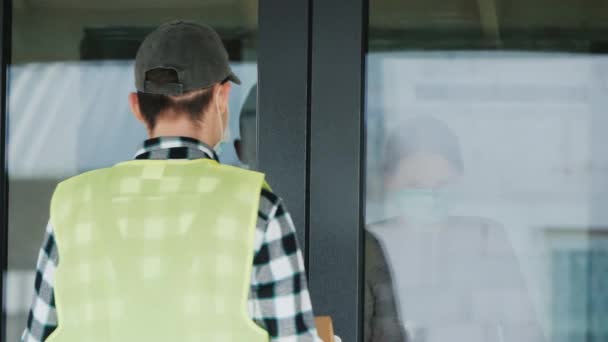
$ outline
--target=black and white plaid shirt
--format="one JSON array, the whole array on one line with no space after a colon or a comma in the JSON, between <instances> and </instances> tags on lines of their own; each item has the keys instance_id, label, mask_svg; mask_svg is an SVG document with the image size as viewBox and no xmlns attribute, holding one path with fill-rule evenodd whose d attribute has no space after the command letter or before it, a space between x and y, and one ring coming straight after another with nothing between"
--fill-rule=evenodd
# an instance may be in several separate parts
<instances>
[{"instance_id":1,"label":"black and white plaid shirt","mask_svg":"<svg viewBox=\"0 0 608 342\"><path fill-rule=\"evenodd\" d=\"M252 277L248 305L250 315L253 321L269 333L271 341L292 342L319 341L315 327L310 298L307 286L302 255L297 243L293 223L280 198L270 191L262 190L258 215ZM43 341L62 323L57 320L53 288L54 276L59 260L53 229L49 222L38 260L35 281L35 294L22 340L26 342ZM213 150L195 139L180 137L162 137L147 140L136 154L135 159L187 159L208 158L219 160Z\"/></svg>"}]
</instances>

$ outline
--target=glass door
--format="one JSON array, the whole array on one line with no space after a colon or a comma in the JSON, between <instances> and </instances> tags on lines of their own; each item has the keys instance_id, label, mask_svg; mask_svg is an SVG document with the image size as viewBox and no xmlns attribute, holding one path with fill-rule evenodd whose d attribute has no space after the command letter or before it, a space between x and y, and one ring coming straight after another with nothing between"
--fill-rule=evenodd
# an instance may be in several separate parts
<instances>
[{"instance_id":1,"label":"glass door","mask_svg":"<svg viewBox=\"0 0 608 342\"><path fill-rule=\"evenodd\" d=\"M608 118L605 111L608 75L606 35L608 7L600 2L463 0L453 1L409 1L371 0L369 13L366 103L367 148L364 313L364 341L396 341L435 342L449 340L479 342L603 341L608 338L607 320L608 216L604 206L608 203L606 137Z\"/></svg>"},{"instance_id":2,"label":"glass door","mask_svg":"<svg viewBox=\"0 0 608 342\"><path fill-rule=\"evenodd\" d=\"M606 281L608 230L605 138L607 77L606 41L608 8L604 2L461 0L453 1L337 0L313 2L312 22L309 205L309 266L311 289L318 313L335 316L337 333L348 341L602 341L607 338Z\"/></svg>"}]
</instances>

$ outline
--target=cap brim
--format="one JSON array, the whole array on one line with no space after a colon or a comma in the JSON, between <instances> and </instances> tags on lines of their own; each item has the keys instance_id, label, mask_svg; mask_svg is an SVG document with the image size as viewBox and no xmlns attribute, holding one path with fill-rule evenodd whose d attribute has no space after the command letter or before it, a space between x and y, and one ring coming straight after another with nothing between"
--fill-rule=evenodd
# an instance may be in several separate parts
<instances>
[{"instance_id":1,"label":"cap brim","mask_svg":"<svg viewBox=\"0 0 608 342\"><path fill-rule=\"evenodd\" d=\"M241 80L232 72L231 72L228 77L228 81L229 80L234 83L238 85L241 85Z\"/></svg>"}]
</instances>

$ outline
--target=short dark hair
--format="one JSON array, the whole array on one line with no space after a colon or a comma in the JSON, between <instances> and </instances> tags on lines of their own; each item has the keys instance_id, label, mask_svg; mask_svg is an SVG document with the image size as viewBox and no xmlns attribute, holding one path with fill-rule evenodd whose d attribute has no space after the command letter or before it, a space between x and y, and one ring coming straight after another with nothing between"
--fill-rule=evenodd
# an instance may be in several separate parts
<instances>
[{"instance_id":1,"label":"short dark hair","mask_svg":"<svg viewBox=\"0 0 608 342\"><path fill-rule=\"evenodd\" d=\"M159 116L163 111L170 110L187 113L193 122L198 123L202 120L202 115L204 111L210 104L213 97L212 88L204 88L191 91L179 96L172 96L144 93L138 91L137 95L140 109L146 121L150 128L154 128L157 122ZM178 83L179 79L176 71L172 69L163 68L151 69L146 74L146 80L158 83Z\"/></svg>"}]
</instances>

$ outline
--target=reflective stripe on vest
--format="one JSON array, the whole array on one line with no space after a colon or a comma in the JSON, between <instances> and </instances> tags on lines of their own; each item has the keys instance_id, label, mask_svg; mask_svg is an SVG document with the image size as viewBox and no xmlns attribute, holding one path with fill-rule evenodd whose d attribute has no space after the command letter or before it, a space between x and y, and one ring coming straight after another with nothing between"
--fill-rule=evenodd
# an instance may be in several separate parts
<instances>
[{"instance_id":1,"label":"reflective stripe on vest","mask_svg":"<svg viewBox=\"0 0 608 342\"><path fill-rule=\"evenodd\" d=\"M58 327L46 341L59 342L133 342L137 341L156 342L184 341L209 342L223 341L254 342L268 341L268 334L250 319L247 308L253 258L255 227L264 175L227 166L208 160L137 160L119 164L113 167L89 172L62 182L55 191L51 204L51 217L60 258L55 278L55 299L58 316Z\"/></svg>"}]
</instances>

